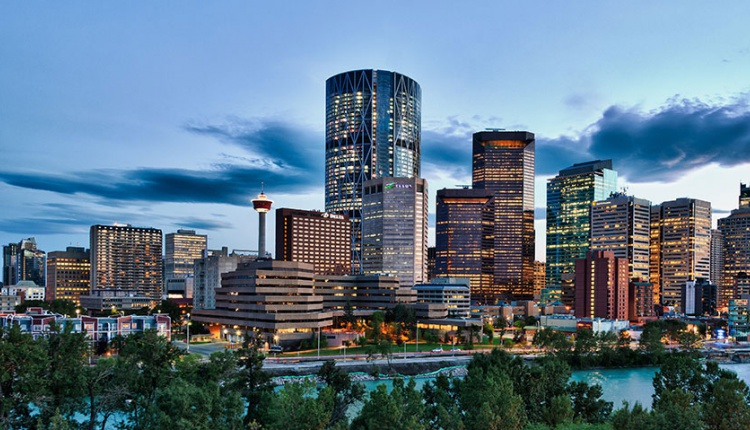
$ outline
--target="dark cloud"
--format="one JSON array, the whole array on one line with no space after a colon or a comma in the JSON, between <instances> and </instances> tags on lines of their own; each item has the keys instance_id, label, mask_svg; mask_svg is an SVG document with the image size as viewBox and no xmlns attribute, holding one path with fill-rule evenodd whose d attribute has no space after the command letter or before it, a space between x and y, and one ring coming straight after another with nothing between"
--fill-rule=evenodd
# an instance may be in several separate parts
<instances>
[{"instance_id":1,"label":"dark cloud","mask_svg":"<svg viewBox=\"0 0 750 430\"><path fill-rule=\"evenodd\" d=\"M551 175L575 162L589 161L595 159L613 159L614 168L630 182L671 182L694 170L712 163L728 167L750 162L750 113L746 96L723 104L712 104L691 100L672 100L656 111L644 112L636 108L609 107L598 121L590 126L579 138L546 139L537 137L537 174Z\"/></svg>"},{"instance_id":2,"label":"dark cloud","mask_svg":"<svg viewBox=\"0 0 750 430\"><path fill-rule=\"evenodd\" d=\"M233 224L213 219L207 219L201 218L190 217L186 218L181 218L173 219L172 223L180 226L183 228L201 230L209 230L230 229L234 228Z\"/></svg>"},{"instance_id":3,"label":"dark cloud","mask_svg":"<svg viewBox=\"0 0 750 430\"><path fill-rule=\"evenodd\" d=\"M230 118L222 125L201 125L193 123L185 126L186 131L215 138L223 142L239 146L258 158L245 160L285 169L322 172L324 140L323 136L301 128L296 127L278 120L246 120L238 118Z\"/></svg>"},{"instance_id":4,"label":"dark cloud","mask_svg":"<svg viewBox=\"0 0 750 430\"><path fill-rule=\"evenodd\" d=\"M63 174L53 174L37 172L6 171L0 172L0 181L13 186L71 195L84 194L105 199L105 202L142 201L210 203L224 203L244 206L259 191L261 181L265 183L266 191L281 194L302 194L318 188L322 182L323 172L322 144L314 133L309 133L277 122L256 124L252 128L248 122L234 121L221 126L188 126L191 132L214 137L241 147L248 151L250 157L239 161L217 164L206 170L198 170L167 168L143 168L128 170L96 170Z\"/></svg>"}]
</instances>

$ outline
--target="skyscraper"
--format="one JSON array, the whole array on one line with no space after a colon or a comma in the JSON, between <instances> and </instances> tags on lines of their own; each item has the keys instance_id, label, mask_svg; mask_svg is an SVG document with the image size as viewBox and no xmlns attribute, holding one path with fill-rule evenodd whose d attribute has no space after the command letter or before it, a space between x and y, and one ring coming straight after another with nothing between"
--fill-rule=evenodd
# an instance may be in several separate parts
<instances>
[{"instance_id":1,"label":"skyscraper","mask_svg":"<svg viewBox=\"0 0 750 430\"><path fill-rule=\"evenodd\" d=\"M495 295L493 291L494 281L494 243L493 239L494 223L493 193L486 189L442 189L437 192L436 217L436 253L435 272L438 277L469 278L472 299L484 302L491 300Z\"/></svg>"},{"instance_id":2,"label":"skyscraper","mask_svg":"<svg viewBox=\"0 0 750 430\"><path fill-rule=\"evenodd\" d=\"M113 290L135 290L140 294L155 300L160 299L162 294L162 230L150 228L133 227L129 225L116 225L112 226L94 225L90 230L91 270L91 286L92 290L108 289Z\"/></svg>"},{"instance_id":3,"label":"skyscraper","mask_svg":"<svg viewBox=\"0 0 750 430\"><path fill-rule=\"evenodd\" d=\"M655 290L659 290L660 298L654 301L663 305L680 306L682 293L685 282L699 278L709 279L710 270L711 204L701 200L685 198L662 203L651 207L652 251L651 280Z\"/></svg>"},{"instance_id":4,"label":"skyscraper","mask_svg":"<svg viewBox=\"0 0 750 430\"><path fill-rule=\"evenodd\" d=\"M89 294L90 290L90 255L89 250L79 247L67 247L65 251L53 251L48 254L47 267L46 296L47 300L63 299L72 301L80 306L80 296Z\"/></svg>"},{"instance_id":5,"label":"skyscraper","mask_svg":"<svg viewBox=\"0 0 750 430\"><path fill-rule=\"evenodd\" d=\"M732 211L729 216L718 220L718 227L723 240L723 255L722 278L719 284L719 294L718 305L721 310L727 306L730 299L737 298L739 291L737 291L738 283L741 274L750 275L750 189L741 183L740 196L740 207ZM746 283L746 276L739 282Z\"/></svg>"},{"instance_id":6,"label":"skyscraper","mask_svg":"<svg viewBox=\"0 0 750 430\"><path fill-rule=\"evenodd\" d=\"M275 256L277 260L302 262L314 264L315 275L349 275L351 271L351 223L346 215L330 214L326 212L282 208L276 210L276 251Z\"/></svg>"},{"instance_id":7,"label":"skyscraper","mask_svg":"<svg viewBox=\"0 0 750 430\"><path fill-rule=\"evenodd\" d=\"M347 215L352 222L352 271L360 274L362 265L361 245L362 235L362 199L364 182L371 179L387 177L400 177L411 178L420 176L421 108L421 90L416 81L398 73L379 70L356 70L335 75L326 81L326 135L325 210L329 212Z\"/></svg>"},{"instance_id":8,"label":"skyscraper","mask_svg":"<svg viewBox=\"0 0 750 430\"><path fill-rule=\"evenodd\" d=\"M18 243L10 243L3 246L3 264L2 281L4 285L15 285L17 282L15 269L18 250Z\"/></svg>"},{"instance_id":9,"label":"skyscraper","mask_svg":"<svg viewBox=\"0 0 750 430\"><path fill-rule=\"evenodd\" d=\"M15 284L22 281L33 281L37 286L46 287L46 253L38 248L34 237L21 240L16 246L10 246L7 252L11 252L15 251L15 254L10 256L10 260L8 264L9 277L9 281L8 285Z\"/></svg>"},{"instance_id":10,"label":"skyscraper","mask_svg":"<svg viewBox=\"0 0 750 430\"><path fill-rule=\"evenodd\" d=\"M557 176L549 180L547 187L546 266L547 274L547 287L559 286L566 282L572 281L575 268L575 260L584 258L589 248L591 206L594 201L607 199L617 188L617 172L612 169L612 160L597 160L589 162L576 164L560 171Z\"/></svg>"},{"instance_id":11,"label":"skyscraper","mask_svg":"<svg viewBox=\"0 0 750 430\"><path fill-rule=\"evenodd\" d=\"M428 188L426 180L418 178L380 178L364 182L362 233L363 274L390 274L398 277L401 286L408 287L427 281Z\"/></svg>"},{"instance_id":12,"label":"skyscraper","mask_svg":"<svg viewBox=\"0 0 750 430\"><path fill-rule=\"evenodd\" d=\"M194 275L194 260L202 258L207 248L207 235L202 235L196 234L195 230L190 230L180 229L175 233L169 233L165 235L165 251L164 276L166 280L171 279L182 279Z\"/></svg>"},{"instance_id":13,"label":"skyscraper","mask_svg":"<svg viewBox=\"0 0 750 430\"><path fill-rule=\"evenodd\" d=\"M482 131L473 134L473 163L472 170L473 188L492 191L494 198L494 282L498 294L507 297L533 299L534 258L535 254L534 213L535 138L533 133L522 131Z\"/></svg>"},{"instance_id":14,"label":"skyscraper","mask_svg":"<svg viewBox=\"0 0 750 430\"><path fill-rule=\"evenodd\" d=\"M711 284L721 286L723 281L724 250L724 240L722 231L718 229L712 229L711 233L710 256L710 275L709 280Z\"/></svg>"},{"instance_id":15,"label":"skyscraper","mask_svg":"<svg viewBox=\"0 0 750 430\"><path fill-rule=\"evenodd\" d=\"M640 281L649 281L650 201L621 194L613 194L609 199L592 202L591 219L591 232L590 251L613 251L616 257L625 258L628 262L630 279L636 278Z\"/></svg>"}]
</instances>

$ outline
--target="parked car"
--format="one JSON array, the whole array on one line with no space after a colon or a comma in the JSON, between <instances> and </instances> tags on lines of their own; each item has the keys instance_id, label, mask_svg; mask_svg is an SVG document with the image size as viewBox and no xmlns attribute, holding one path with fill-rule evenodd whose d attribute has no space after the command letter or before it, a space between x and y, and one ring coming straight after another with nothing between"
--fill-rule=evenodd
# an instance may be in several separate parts
<instances>
[{"instance_id":1,"label":"parked car","mask_svg":"<svg viewBox=\"0 0 750 430\"><path fill-rule=\"evenodd\" d=\"M269 352L276 353L282 353L283 351L283 347L280 345L273 345L269 347Z\"/></svg>"},{"instance_id":2,"label":"parked car","mask_svg":"<svg viewBox=\"0 0 750 430\"><path fill-rule=\"evenodd\" d=\"M439 353L443 352L443 351L442 347L440 347L433 349L432 352L435 353Z\"/></svg>"}]
</instances>

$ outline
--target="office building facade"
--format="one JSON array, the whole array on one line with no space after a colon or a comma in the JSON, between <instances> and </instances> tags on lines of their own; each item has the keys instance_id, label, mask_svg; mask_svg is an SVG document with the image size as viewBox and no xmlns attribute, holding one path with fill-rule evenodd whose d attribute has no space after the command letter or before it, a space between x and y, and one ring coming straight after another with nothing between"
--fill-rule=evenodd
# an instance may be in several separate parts
<instances>
[{"instance_id":1,"label":"office building facade","mask_svg":"<svg viewBox=\"0 0 750 430\"><path fill-rule=\"evenodd\" d=\"M46 297L50 300L60 299L73 301L80 306L80 296L88 294L91 290L90 285L91 280L90 275L91 266L89 250L81 247L67 247L65 251L53 251L48 254L47 265Z\"/></svg>"},{"instance_id":2,"label":"office building facade","mask_svg":"<svg viewBox=\"0 0 750 430\"><path fill-rule=\"evenodd\" d=\"M740 281L740 275L744 273L746 275L750 274L750 205L747 201L749 192L747 186L741 183L740 198L740 207L732 211L729 216L718 220L718 227L722 240L722 252L721 279L719 283L720 289L718 307L722 309L728 306L728 301L739 293L738 286L745 280Z\"/></svg>"},{"instance_id":3,"label":"office building facade","mask_svg":"<svg viewBox=\"0 0 750 430\"><path fill-rule=\"evenodd\" d=\"M165 235L164 280L175 279L183 279L189 276L193 276L194 270L194 260L202 258L207 247L207 235L202 235L196 234L195 230L180 229L175 233L169 233Z\"/></svg>"},{"instance_id":4,"label":"office building facade","mask_svg":"<svg viewBox=\"0 0 750 430\"><path fill-rule=\"evenodd\" d=\"M397 276L401 285L408 287L427 281L428 192L427 181L419 178L380 178L364 182L363 205L362 236L363 274L388 274Z\"/></svg>"},{"instance_id":5,"label":"office building facade","mask_svg":"<svg viewBox=\"0 0 750 430\"><path fill-rule=\"evenodd\" d=\"M255 261L258 259L257 254L249 251L233 250L230 254L227 246L219 250L207 250L203 258L195 260L194 265L193 302L194 309L214 309L216 302L216 290L221 288L222 275L229 272L236 270L239 265Z\"/></svg>"},{"instance_id":6,"label":"office building facade","mask_svg":"<svg viewBox=\"0 0 750 430\"><path fill-rule=\"evenodd\" d=\"M494 286L494 194L488 190L463 188L465 189L443 189L437 191L436 222L435 272L437 277L467 278L470 282L471 293L474 299L486 303L497 295Z\"/></svg>"},{"instance_id":7,"label":"office building facade","mask_svg":"<svg viewBox=\"0 0 750 430\"><path fill-rule=\"evenodd\" d=\"M616 257L613 251L589 251L585 258L576 260L575 265L575 314L577 318L600 318L626 320L628 319L629 302L628 263L627 259Z\"/></svg>"},{"instance_id":8,"label":"office building facade","mask_svg":"<svg viewBox=\"0 0 750 430\"><path fill-rule=\"evenodd\" d=\"M235 326L243 332L257 330L269 344L283 344L287 345L309 339L320 329L332 325L332 314L323 310L323 297L315 294L313 286L314 273L312 264L305 263L267 260L240 264L237 270L222 274L222 287L216 290L216 303L214 309L195 309L192 318L197 321L221 326L234 331Z\"/></svg>"},{"instance_id":9,"label":"office building facade","mask_svg":"<svg viewBox=\"0 0 750 430\"><path fill-rule=\"evenodd\" d=\"M482 131L473 134L472 179L472 188L492 191L494 198L494 283L500 296L515 299L533 299L535 245L534 222L534 197L535 141L534 134L523 131Z\"/></svg>"},{"instance_id":10,"label":"office building facade","mask_svg":"<svg viewBox=\"0 0 750 430\"><path fill-rule=\"evenodd\" d=\"M313 211L285 208L276 209L276 259L283 261L293 261L309 263L314 265L314 273L320 275L347 275L351 273L351 235L352 225L347 215L333 214L327 212Z\"/></svg>"},{"instance_id":11,"label":"office building facade","mask_svg":"<svg viewBox=\"0 0 750 430\"><path fill-rule=\"evenodd\" d=\"M712 284L721 286L723 279L724 251L724 240L722 231L718 229L712 229L711 233L710 252L710 275L709 280Z\"/></svg>"},{"instance_id":12,"label":"office building facade","mask_svg":"<svg viewBox=\"0 0 750 430\"><path fill-rule=\"evenodd\" d=\"M657 303L670 306L680 306L683 287L687 281L702 278L709 279L710 273L711 203L697 199L681 198L676 200L662 203L651 208L652 249L651 254L651 282L659 292Z\"/></svg>"},{"instance_id":13,"label":"office building facade","mask_svg":"<svg viewBox=\"0 0 750 430\"><path fill-rule=\"evenodd\" d=\"M4 285L14 285L22 281L30 281L40 286L46 286L46 253L38 248L35 237L31 237L16 243L12 243L3 247L3 281Z\"/></svg>"},{"instance_id":14,"label":"office building facade","mask_svg":"<svg viewBox=\"0 0 750 430\"><path fill-rule=\"evenodd\" d=\"M612 169L612 160L597 160L590 162L576 164L560 171L558 175L548 181L547 188L546 264L547 276L547 286L562 286L565 294L565 281L572 284L575 268L575 261L585 257L589 247L591 206L594 201L607 199L617 188L617 172Z\"/></svg>"},{"instance_id":15,"label":"office building facade","mask_svg":"<svg viewBox=\"0 0 750 430\"><path fill-rule=\"evenodd\" d=\"M591 228L590 251L613 251L616 257L625 258L628 262L630 279L636 278L640 281L649 281L650 247L650 201L621 194L613 194L609 199L592 202L591 213Z\"/></svg>"},{"instance_id":16,"label":"office building facade","mask_svg":"<svg viewBox=\"0 0 750 430\"><path fill-rule=\"evenodd\" d=\"M90 230L91 274L91 290L135 290L140 294L155 300L161 299L162 293L162 231L154 228L133 227L129 225L93 225Z\"/></svg>"},{"instance_id":17,"label":"office building facade","mask_svg":"<svg viewBox=\"0 0 750 430\"><path fill-rule=\"evenodd\" d=\"M326 81L325 212L347 215L352 222L352 264L354 272L360 273L362 266L361 242L362 238L362 204L364 183L372 179L388 177L399 177L412 178L420 176L421 138L421 90L417 82L402 74L380 70L356 70L335 75Z\"/></svg>"}]
</instances>

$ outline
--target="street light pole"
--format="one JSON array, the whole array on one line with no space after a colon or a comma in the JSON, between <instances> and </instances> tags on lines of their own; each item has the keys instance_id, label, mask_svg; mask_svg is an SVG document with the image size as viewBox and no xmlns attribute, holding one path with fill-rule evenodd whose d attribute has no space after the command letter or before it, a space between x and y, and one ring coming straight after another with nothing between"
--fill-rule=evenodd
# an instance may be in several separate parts
<instances>
[{"instance_id":1,"label":"street light pole","mask_svg":"<svg viewBox=\"0 0 750 430\"><path fill-rule=\"evenodd\" d=\"M187 313L187 326L186 345L187 345L186 348L187 353L189 353L190 347L190 313Z\"/></svg>"},{"instance_id":2,"label":"street light pole","mask_svg":"<svg viewBox=\"0 0 750 430\"><path fill-rule=\"evenodd\" d=\"M320 358L320 346L321 332L321 328L319 326L318 336L318 340L317 349L318 361Z\"/></svg>"},{"instance_id":3,"label":"street light pole","mask_svg":"<svg viewBox=\"0 0 750 430\"><path fill-rule=\"evenodd\" d=\"M418 348L419 342L419 333L418 320L416 323L416 330L415 328L416 334L416 343L415 345L416 351L418 354L419 350Z\"/></svg>"}]
</instances>

